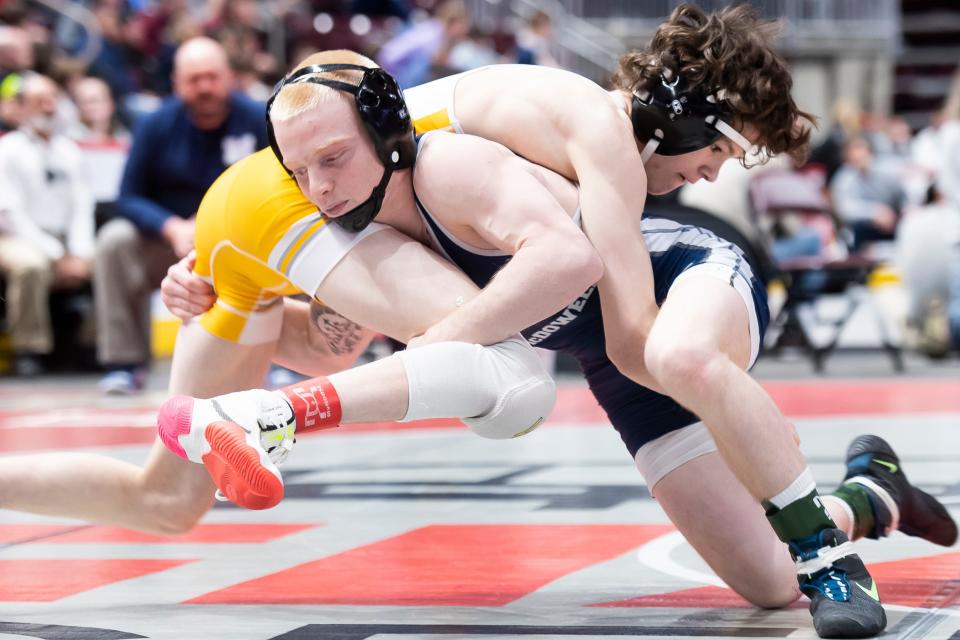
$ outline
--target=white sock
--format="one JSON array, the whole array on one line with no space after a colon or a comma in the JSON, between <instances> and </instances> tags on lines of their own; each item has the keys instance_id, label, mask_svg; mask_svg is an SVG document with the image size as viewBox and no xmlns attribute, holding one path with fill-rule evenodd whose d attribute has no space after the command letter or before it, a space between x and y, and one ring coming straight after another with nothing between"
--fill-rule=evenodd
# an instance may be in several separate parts
<instances>
[{"instance_id":1,"label":"white sock","mask_svg":"<svg viewBox=\"0 0 960 640\"><path fill-rule=\"evenodd\" d=\"M779 509L782 509L797 500L808 495L812 492L816 490L816 484L808 466L788 487L778 494L767 501Z\"/></svg>"}]
</instances>

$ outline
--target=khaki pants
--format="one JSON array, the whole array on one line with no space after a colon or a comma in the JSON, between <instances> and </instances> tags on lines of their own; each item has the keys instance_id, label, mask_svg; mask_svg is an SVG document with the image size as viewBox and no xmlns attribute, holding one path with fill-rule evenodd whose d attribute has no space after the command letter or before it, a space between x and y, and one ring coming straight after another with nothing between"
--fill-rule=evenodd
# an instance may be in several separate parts
<instances>
[{"instance_id":1,"label":"khaki pants","mask_svg":"<svg viewBox=\"0 0 960 640\"><path fill-rule=\"evenodd\" d=\"M53 278L52 263L42 251L24 238L10 235L0 235L0 269L6 280L6 315L13 351L19 353L42 354L51 353L53 346L49 301L49 293Z\"/></svg>"},{"instance_id":2,"label":"khaki pants","mask_svg":"<svg viewBox=\"0 0 960 640\"><path fill-rule=\"evenodd\" d=\"M94 290L97 319L97 352L100 363L107 366L147 364L150 356L150 294L159 286L169 267L177 261L177 257L164 239L143 235L128 219L116 218L104 226L97 235L94 275Z\"/></svg>"}]
</instances>

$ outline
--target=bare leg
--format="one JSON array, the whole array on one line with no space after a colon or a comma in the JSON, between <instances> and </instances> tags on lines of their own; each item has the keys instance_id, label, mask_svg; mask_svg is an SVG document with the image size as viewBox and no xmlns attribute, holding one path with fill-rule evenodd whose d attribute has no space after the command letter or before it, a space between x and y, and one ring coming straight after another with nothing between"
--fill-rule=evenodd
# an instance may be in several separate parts
<instances>
[{"instance_id":1,"label":"bare leg","mask_svg":"<svg viewBox=\"0 0 960 640\"><path fill-rule=\"evenodd\" d=\"M762 508L731 472L719 455L715 452L694 459L669 473L652 488L652 493L681 533L720 578L744 598L759 607L776 608L787 606L800 596L795 567L785 544L779 540L767 521Z\"/></svg>"},{"instance_id":2,"label":"bare leg","mask_svg":"<svg viewBox=\"0 0 960 640\"><path fill-rule=\"evenodd\" d=\"M720 456L715 452L694 459L669 473L652 488L651 492L684 537L722 580L740 595L758 607L777 608L787 606L800 596L794 563L784 543L779 540L767 520L761 507L731 472ZM847 526L849 516L837 501L824 501L839 528Z\"/></svg>"},{"instance_id":3,"label":"bare leg","mask_svg":"<svg viewBox=\"0 0 960 640\"><path fill-rule=\"evenodd\" d=\"M769 396L745 370L750 354L749 320L744 302L737 292L722 280L709 276L692 276L678 281L671 289L661 309L647 342L645 359L649 370L674 399L700 417L707 426L727 464L757 502L772 498L788 487L808 466L793 436L793 430Z\"/></svg>"},{"instance_id":4,"label":"bare leg","mask_svg":"<svg viewBox=\"0 0 960 640\"><path fill-rule=\"evenodd\" d=\"M824 508L791 427L762 388L744 370L750 355L748 306L728 283L705 274L692 274L674 284L656 321L644 356L649 370L676 400L701 417L716 442L720 456L704 456L723 460L732 472L722 476L720 467L682 479L678 488L661 487L679 524L712 565L741 593L761 606L780 606L790 601L795 585L786 579L787 555L776 540L790 541L790 554L797 561L795 581L811 600L810 609L815 629L821 637L871 637L884 629L887 620L870 575ZM761 500L765 503L769 534L761 532ZM689 488L697 483L709 499ZM754 554L767 566L749 561Z\"/></svg>"},{"instance_id":5,"label":"bare leg","mask_svg":"<svg viewBox=\"0 0 960 640\"><path fill-rule=\"evenodd\" d=\"M332 309L319 301L306 302L286 297L283 301L283 321L281 334L277 342L273 362L308 376L329 375L349 368L364 351L374 336L373 332L342 316Z\"/></svg>"},{"instance_id":6,"label":"bare leg","mask_svg":"<svg viewBox=\"0 0 960 640\"><path fill-rule=\"evenodd\" d=\"M400 360L396 355L388 357L366 365L332 375L328 378L337 390L343 410L342 419L343 424L370 421L399 421L406 415L408 403L408 384L405 370Z\"/></svg>"},{"instance_id":7,"label":"bare leg","mask_svg":"<svg viewBox=\"0 0 960 640\"><path fill-rule=\"evenodd\" d=\"M107 456L83 453L54 453L7 457L0 460L0 507L25 512L83 519L99 523L119 525L156 533L173 534L189 530L206 512L212 503L214 487L204 467L183 460L171 453L158 441L154 446L143 468ZM175 354L170 386L171 393L185 393L205 397L257 386L261 383L273 351L273 344L250 347L240 347L215 338L194 323L181 330Z\"/></svg>"},{"instance_id":8,"label":"bare leg","mask_svg":"<svg viewBox=\"0 0 960 640\"><path fill-rule=\"evenodd\" d=\"M407 413L408 385L404 367L395 355L353 369L349 368L370 342L374 333L349 320L330 308L318 302L308 303L287 298L284 302L284 317L282 331L277 343L274 360L305 375L318 376L326 375L336 390L342 406L341 422L345 424L368 421L399 420ZM197 397L210 397L185 393Z\"/></svg>"}]
</instances>

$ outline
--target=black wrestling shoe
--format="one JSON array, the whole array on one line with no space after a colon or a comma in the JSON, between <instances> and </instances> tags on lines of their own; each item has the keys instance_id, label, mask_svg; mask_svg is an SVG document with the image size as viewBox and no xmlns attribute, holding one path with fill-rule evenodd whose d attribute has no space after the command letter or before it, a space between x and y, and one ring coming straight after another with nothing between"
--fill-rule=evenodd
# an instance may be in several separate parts
<instances>
[{"instance_id":1,"label":"black wrestling shoe","mask_svg":"<svg viewBox=\"0 0 960 640\"><path fill-rule=\"evenodd\" d=\"M866 490L874 513L874 529L866 536L875 539L888 534L896 528L908 535L915 536L943 546L951 546L957 541L958 533L957 525L944 506L934 497L911 485L904 473L897 455L886 441L875 435L864 435L855 439L848 448L846 464L848 469L843 484L856 483Z\"/></svg>"},{"instance_id":2,"label":"black wrestling shoe","mask_svg":"<svg viewBox=\"0 0 960 640\"><path fill-rule=\"evenodd\" d=\"M801 590L810 600L809 610L812 616L815 629L821 638L867 638L876 636L886 628L886 616L880 601L877 586L858 556L852 552L852 547L844 533L838 529L824 529L818 533L803 539L788 542L789 549L797 563L798 581Z\"/></svg>"}]
</instances>

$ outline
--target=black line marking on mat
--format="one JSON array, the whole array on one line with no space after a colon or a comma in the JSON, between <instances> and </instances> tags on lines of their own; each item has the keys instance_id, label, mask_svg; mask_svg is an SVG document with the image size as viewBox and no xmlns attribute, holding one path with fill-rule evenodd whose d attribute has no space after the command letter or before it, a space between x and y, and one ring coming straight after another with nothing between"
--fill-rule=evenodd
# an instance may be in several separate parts
<instances>
[{"instance_id":1,"label":"black line marking on mat","mask_svg":"<svg viewBox=\"0 0 960 640\"><path fill-rule=\"evenodd\" d=\"M454 635L459 637L477 635L509 638L534 635L582 636L631 636L638 637L661 636L729 637L733 638L748 637L784 638L797 630L797 628L759 627L647 626L530 626L508 625L455 625L373 624L310 624L269 639L276 640L366 640L374 636L383 636L415 634L422 636L437 636L439 640L446 636Z\"/></svg>"},{"instance_id":2,"label":"black line marking on mat","mask_svg":"<svg viewBox=\"0 0 960 640\"><path fill-rule=\"evenodd\" d=\"M544 464L510 465L492 461L462 465L436 465L425 463L379 465L352 464L329 467L325 471L402 470L432 468L494 468L508 466L513 467L497 472L491 477L478 480L433 480L310 482L298 482L296 478L317 470L299 468L285 471L285 497L312 500L400 500L423 501L450 500L479 502L496 501L530 501L543 503L534 509L538 511L575 509L579 510L606 509L631 501L649 502L653 499L641 483L639 473L636 483L591 485L577 481L570 484L543 485L529 484L511 484L517 478L553 469L582 467L578 464L564 465ZM237 508L229 502L217 503L216 508ZM482 491L492 487L507 488L508 492ZM596 465L590 462L589 466L620 467L620 463ZM440 488L436 491L423 491L430 487ZM361 490L351 491L351 487L361 487Z\"/></svg>"},{"instance_id":3,"label":"black line marking on mat","mask_svg":"<svg viewBox=\"0 0 960 640\"><path fill-rule=\"evenodd\" d=\"M146 636L108 629L88 627L64 626L60 625L7 622L0 621L0 633L34 637L43 640L124 640L145 638Z\"/></svg>"},{"instance_id":4,"label":"black line marking on mat","mask_svg":"<svg viewBox=\"0 0 960 640\"><path fill-rule=\"evenodd\" d=\"M466 491L458 492L457 487L483 487L492 485L471 483L424 481L410 482L398 482L316 483L286 483L285 488L285 499L330 500L385 500L433 501L446 500L481 502L493 501L516 502L544 502L534 510L576 509L580 510L605 509L617 506L629 501L652 502L652 498L642 485L552 485L548 486L520 485L513 487L515 493ZM443 487L447 490L433 492L420 490L430 486ZM215 508L238 508L231 503L218 502ZM350 492L350 486L364 487L363 491ZM577 493L567 493L562 489L575 489ZM373 487L381 487L378 491L367 490ZM330 492L330 488L337 488L337 492Z\"/></svg>"},{"instance_id":5,"label":"black line marking on mat","mask_svg":"<svg viewBox=\"0 0 960 640\"><path fill-rule=\"evenodd\" d=\"M476 481L472 484L476 486L497 486L509 484L513 480L524 476L554 468L556 465L548 464L540 464L536 465L531 465L520 467L485 480Z\"/></svg>"}]
</instances>

